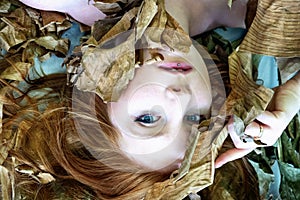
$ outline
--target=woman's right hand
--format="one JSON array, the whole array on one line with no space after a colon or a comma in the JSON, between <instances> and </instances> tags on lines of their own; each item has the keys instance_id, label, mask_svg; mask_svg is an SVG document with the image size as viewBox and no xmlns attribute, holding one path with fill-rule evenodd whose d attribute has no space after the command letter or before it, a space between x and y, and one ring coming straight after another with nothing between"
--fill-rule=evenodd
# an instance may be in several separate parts
<instances>
[{"instance_id":1,"label":"woman's right hand","mask_svg":"<svg viewBox=\"0 0 300 200\"><path fill-rule=\"evenodd\" d=\"M228 162L242 157L249 153L257 147L262 146L272 146L278 139L281 135L284 130L295 115L300 109L300 72L296 76L284 84L274 89L275 93L266 111L261 114L251 123L245 128L245 135L255 138L265 145L260 145L254 142L243 142L235 131L233 121L233 119L230 120L228 124L228 131L230 136L234 143L236 148L227 151L219 156L216 160L216 168L217 168Z\"/></svg>"}]
</instances>

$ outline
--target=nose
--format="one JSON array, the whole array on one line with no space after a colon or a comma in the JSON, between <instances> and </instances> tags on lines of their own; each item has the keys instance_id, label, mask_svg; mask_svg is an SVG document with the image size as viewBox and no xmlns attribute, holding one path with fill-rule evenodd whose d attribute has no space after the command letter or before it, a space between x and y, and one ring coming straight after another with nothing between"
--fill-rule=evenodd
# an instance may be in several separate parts
<instances>
[{"instance_id":1,"label":"nose","mask_svg":"<svg viewBox=\"0 0 300 200\"><path fill-rule=\"evenodd\" d=\"M191 92L189 85L185 84L178 84L174 85L169 85L171 86L167 87L167 90L175 93L178 95L183 94L190 94Z\"/></svg>"},{"instance_id":2,"label":"nose","mask_svg":"<svg viewBox=\"0 0 300 200\"><path fill-rule=\"evenodd\" d=\"M192 94L191 93L190 87L186 84L183 85L177 84L173 85L170 85L170 86L166 88L166 96L169 100L174 101L175 101L180 104L181 107L186 107L189 102L191 98Z\"/></svg>"}]
</instances>

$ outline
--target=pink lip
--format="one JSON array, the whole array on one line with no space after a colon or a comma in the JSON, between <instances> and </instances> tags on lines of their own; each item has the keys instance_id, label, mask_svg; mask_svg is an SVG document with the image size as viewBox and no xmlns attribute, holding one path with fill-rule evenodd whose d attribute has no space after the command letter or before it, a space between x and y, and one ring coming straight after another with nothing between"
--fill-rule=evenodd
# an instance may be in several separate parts
<instances>
[{"instance_id":1,"label":"pink lip","mask_svg":"<svg viewBox=\"0 0 300 200\"><path fill-rule=\"evenodd\" d=\"M187 73L189 72L193 69L192 66L186 63L182 62L163 62L159 65L159 69L160 68L170 71L170 72L174 72ZM175 70L177 71L174 71Z\"/></svg>"}]
</instances>

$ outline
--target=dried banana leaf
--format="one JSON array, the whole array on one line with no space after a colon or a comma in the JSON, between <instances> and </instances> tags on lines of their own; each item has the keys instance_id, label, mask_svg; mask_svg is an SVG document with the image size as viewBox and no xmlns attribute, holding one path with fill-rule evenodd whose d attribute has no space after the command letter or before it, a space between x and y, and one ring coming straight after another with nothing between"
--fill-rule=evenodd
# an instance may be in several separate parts
<instances>
[{"instance_id":1,"label":"dried banana leaf","mask_svg":"<svg viewBox=\"0 0 300 200\"><path fill-rule=\"evenodd\" d=\"M300 0L261 0L258 4L256 15L249 30L240 47L240 51L248 51L253 53L258 54L270 55L280 57L291 57L300 56L300 10L299 8L300 4Z\"/></svg>"},{"instance_id":2,"label":"dried banana leaf","mask_svg":"<svg viewBox=\"0 0 300 200\"><path fill-rule=\"evenodd\" d=\"M0 13L8 13L9 7L10 9L11 3L7 0L2 0L0 3Z\"/></svg>"},{"instance_id":3,"label":"dried banana leaf","mask_svg":"<svg viewBox=\"0 0 300 200\"><path fill-rule=\"evenodd\" d=\"M191 44L191 41L187 33L186 34L176 21L168 15L164 9L164 1L160 0L145 0L139 8L134 8L125 14L119 22L115 25L98 41L99 47L96 48L91 45L87 47L83 47L83 54L82 63L83 73L79 76L78 81L74 84L80 89L86 91L92 91L97 93L105 102L110 101L116 101L120 95L123 89L127 87L127 85L134 75L135 64L139 62L139 60L135 60L135 46L140 39L146 39L150 45L145 47L152 48L159 46L163 43L168 45L172 49L180 50L184 52L188 52ZM160 34L153 34L156 38L151 38L152 34L157 30ZM93 38L88 41L94 41L94 38ZM150 46L155 43L158 45Z\"/></svg>"}]
</instances>

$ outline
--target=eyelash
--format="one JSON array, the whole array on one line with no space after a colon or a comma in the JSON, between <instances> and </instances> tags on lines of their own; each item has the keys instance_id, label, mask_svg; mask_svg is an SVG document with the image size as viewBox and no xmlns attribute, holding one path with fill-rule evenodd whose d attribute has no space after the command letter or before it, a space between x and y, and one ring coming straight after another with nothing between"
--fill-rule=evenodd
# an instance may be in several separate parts
<instances>
[{"instance_id":1,"label":"eyelash","mask_svg":"<svg viewBox=\"0 0 300 200\"><path fill-rule=\"evenodd\" d=\"M137 117L136 116L135 122L137 122L144 126L150 126L157 122L161 118L160 116L156 116L151 114L144 114ZM185 120L190 122L194 124L196 123L200 123L202 121L206 119L204 115L200 115L197 114L193 115L187 115L185 116Z\"/></svg>"},{"instance_id":2,"label":"eyelash","mask_svg":"<svg viewBox=\"0 0 300 200\"><path fill-rule=\"evenodd\" d=\"M186 120L194 124L195 123L199 123L204 120L206 119L204 115L200 115L197 114L193 115L187 115L185 116L185 120Z\"/></svg>"},{"instance_id":3,"label":"eyelash","mask_svg":"<svg viewBox=\"0 0 300 200\"><path fill-rule=\"evenodd\" d=\"M136 116L135 122L137 122L144 126L150 126L158 121L159 121L160 117L161 118L160 116L156 116L151 114L144 114L142 115L141 115L137 117ZM151 116L151 120L150 118Z\"/></svg>"}]
</instances>

